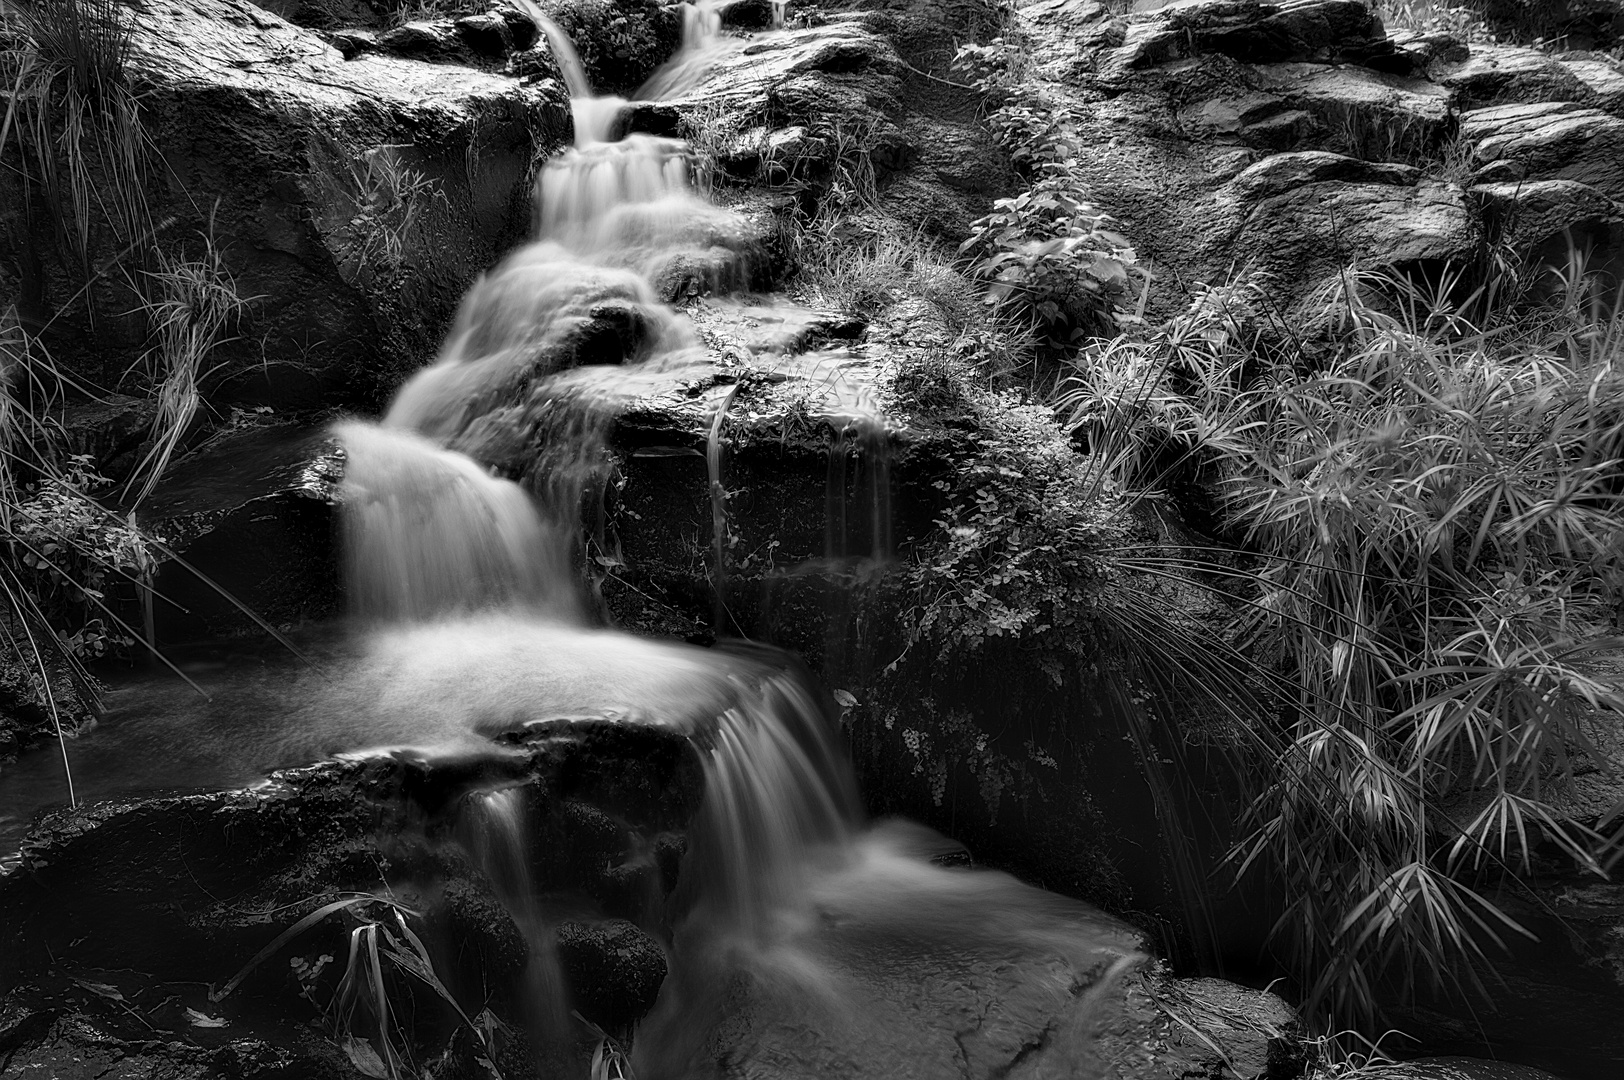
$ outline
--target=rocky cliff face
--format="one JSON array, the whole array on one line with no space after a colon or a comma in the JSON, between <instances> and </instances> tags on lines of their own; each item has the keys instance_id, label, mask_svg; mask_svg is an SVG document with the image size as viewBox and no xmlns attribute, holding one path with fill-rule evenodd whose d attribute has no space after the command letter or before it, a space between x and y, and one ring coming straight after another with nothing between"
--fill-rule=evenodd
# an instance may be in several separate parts
<instances>
[{"instance_id":1,"label":"rocky cliff face","mask_svg":"<svg viewBox=\"0 0 1624 1080\"><path fill-rule=\"evenodd\" d=\"M1153 295L1173 311L1189 282L1218 282L1242 271L1265 274L1288 308L1345 266L1425 268L1482 259L1497 246L1565 254L1567 236L1608 266L1620 259L1620 177L1616 142L1624 120L1624 67L1604 54L1458 41L1442 34L1387 33L1365 4L1352 0L1297 0L1283 4L1185 1L1126 16L1087 0L1053 0L1028 7L1042 98L1072 117L1085 152L1077 164L1091 194L1126 227L1141 256L1161 270Z\"/></svg>"}]
</instances>

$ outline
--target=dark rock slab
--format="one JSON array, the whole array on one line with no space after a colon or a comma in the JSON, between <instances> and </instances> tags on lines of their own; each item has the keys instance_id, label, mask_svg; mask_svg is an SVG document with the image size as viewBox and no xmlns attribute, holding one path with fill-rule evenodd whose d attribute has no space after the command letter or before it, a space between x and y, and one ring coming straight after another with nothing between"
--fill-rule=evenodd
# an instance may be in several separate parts
<instances>
[{"instance_id":1,"label":"dark rock slab","mask_svg":"<svg viewBox=\"0 0 1624 1080\"><path fill-rule=\"evenodd\" d=\"M1617 0L1464 0L1464 6L1478 12L1495 32L1522 41L1540 40L1562 44L1569 48L1607 48L1624 38L1624 4Z\"/></svg>"},{"instance_id":2,"label":"dark rock slab","mask_svg":"<svg viewBox=\"0 0 1624 1080\"><path fill-rule=\"evenodd\" d=\"M1246 169L1217 193L1218 206L1238 222L1231 244L1275 265L1305 267L1327 257L1340 265L1402 265L1426 260L1463 259L1473 254L1481 240L1480 226L1458 188L1420 179L1418 171L1404 166L1370 163L1320 151L1276 155Z\"/></svg>"},{"instance_id":3,"label":"dark rock slab","mask_svg":"<svg viewBox=\"0 0 1624 1080\"><path fill-rule=\"evenodd\" d=\"M341 608L332 511L339 468L336 445L323 428L284 421L221 431L172 465L149 498L138 508L138 521L184 560L162 560L157 580L156 615L160 641L172 642L254 628L257 624L219 590L223 590L261 618L279 626L335 614Z\"/></svg>"},{"instance_id":4,"label":"dark rock slab","mask_svg":"<svg viewBox=\"0 0 1624 1080\"><path fill-rule=\"evenodd\" d=\"M1250 65L1291 61L1364 60L1374 55L1389 55L1394 51L1370 7L1355 0L1287 0L1279 4L1248 0L1182 0L1130 16L1120 45L1102 54L1096 63L1101 76L1120 79L1131 72L1203 54L1218 53Z\"/></svg>"}]
</instances>

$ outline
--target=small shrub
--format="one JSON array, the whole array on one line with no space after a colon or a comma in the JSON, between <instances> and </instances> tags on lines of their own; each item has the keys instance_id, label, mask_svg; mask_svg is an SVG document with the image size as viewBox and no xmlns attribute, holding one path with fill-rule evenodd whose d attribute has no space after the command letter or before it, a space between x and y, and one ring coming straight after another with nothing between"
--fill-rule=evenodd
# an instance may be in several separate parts
<instances>
[{"instance_id":1,"label":"small shrub","mask_svg":"<svg viewBox=\"0 0 1624 1080\"><path fill-rule=\"evenodd\" d=\"M357 160L349 159L348 171L355 211L350 223L354 239L356 259L363 270L381 276L397 273L403 266L408 243L419 225L421 215L428 202L446 199L440 183L403 164L399 153L394 147L380 147Z\"/></svg>"},{"instance_id":2,"label":"small shrub","mask_svg":"<svg viewBox=\"0 0 1624 1080\"><path fill-rule=\"evenodd\" d=\"M975 221L959 253L971 257L970 276L986 283L985 302L1003 315L1028 318L1041 327L1051 346L1065 350L1089 336L1109 335L1141 314L1130 302L1143 291L1136 253L1110 216L1092 204L1079 164L1073 115L1028 91L1016 68L1024 51L1001 39L988 46L969 46L961 49L955 61L980 89L1005 102L987 120L1016 169L1035 180L1031 187L1017 196L996 200L991 213Z\"/></svg>"},{"instance_id":3,"label":"small shrub","mask_svg":"<svg viewBox=\"0 0 1624 1080\"><path fill-rule=\"evenodd\" d=\"M996 309L1022 308L1032 312L1057 344L1071 344L1086 336L1111 333L1129 316L1128 303L1136 294L1137 257L1127 239L1113 229L1114 221L1085 200L1083 190L1070 176L1059 170L1016 197L997 200L992 213L974 222L960 252L974 255L970 274L987 282L985 302Z\"/></svg>"},{"instance_id":4,"label":"small shrub","mask_svg":"<svg viewBox=\"0 0 1624 1080\"><path fill-rule=\"evenodd\" d=\"M134 638L103 614L112 578L138 580L152 562L143 535L106 512L89 498L89 493L112 482L94 472L89 457L70 457L65 472L39 480L31 493L11 509L13 554L26 572L23 583L56 630L57 639L77 660L88 661L134 643Z\"/></svg>"}]
</instances>

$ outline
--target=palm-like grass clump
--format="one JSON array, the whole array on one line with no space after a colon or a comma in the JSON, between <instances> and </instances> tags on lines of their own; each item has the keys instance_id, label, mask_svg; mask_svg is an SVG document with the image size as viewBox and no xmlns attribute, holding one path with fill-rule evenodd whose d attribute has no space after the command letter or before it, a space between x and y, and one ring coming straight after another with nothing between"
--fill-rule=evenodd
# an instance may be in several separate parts
<instances>
[{"instance_id":1,"label":"palm-like grass clump","mask_svg":"<svg viewBox=\"0 0 1624 1080\"><path fill-rule=\"evenodd\" d=\"M1624 821L1575 807L1566 790L1577 773L1611 768L1603 743L1624 725L1624 698L1595 665L1624 646L1614 638L1623 576L1624 318L1591 300L1585 275L1575 271L1546 308L1510 307L1484 289L1452 302L1464 290L1457 274L1429 291L1391 275L1350 273L1319 301L1319 348L1294 335L1256 332L1261 289L1212 290L1152 340L1119 339L1101 348L1069 383L1058 405L1118 486L1153 489L1174 463L1197 459L1215 487L1251 590L1230 635L1254 685L1268 688L1276 718L1246 725L1251 801L1230 861L1237 872L1264 875L1281 900L1275 933L1298 968L1309 1013L1318 1021L1367 1021L1392 983L1473 987L1484 948L1521 928L1494 903L1495 890L1523 879L1544 855L1559 854L1596 873L1618 858Z\"/></svg>"}]
</instances>

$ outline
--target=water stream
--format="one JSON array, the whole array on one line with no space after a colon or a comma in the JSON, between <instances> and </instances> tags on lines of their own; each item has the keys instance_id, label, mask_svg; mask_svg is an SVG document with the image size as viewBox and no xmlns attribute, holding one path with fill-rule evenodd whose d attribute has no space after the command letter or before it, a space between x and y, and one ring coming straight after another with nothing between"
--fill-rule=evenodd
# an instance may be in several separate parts
<instances>
[{"instance_id":1,"label":"water stream","mask_svg":"<svg viewBox=\"0 0 1624 1080\"><path fill-rule=\"evenodd\" d=\"M722 991L743 971L780 1007L800 1001L835 1035L846 1025L883 1041L898 988L851 957L897 953L1007 962L1012 951L1062 958L1078 971L1133 952L1133 936L1002 875L937 868L928 861L930 843L902 826L868 829L825 691L773 657L652 641L590 626L578 571L581 498L602 477L610 423L624 403L705 370L706 354L687 315L658 300L651 280L677 255L705 251L725 288L730 270L713 240L732 220L704 197L683 142L643 135L614 138L623 100L594 95L567 35L535 11L571 88L577 145L544 167L537 186L536 237L472 287L435 362L406 382L380 422L347 421L334 428L347 454L341 509L349 588L360 629L326 645L320 672L274 666L218 684L214 700L183 705L151 687L126 690L113 709L146 718L85 741L75 756L88 791L230 784L334 752L409 747L428 754L471 750L534 722L579 715L670 726L690 736L703 758L705 792L682 868L693 897L672 946L671 971L642 1051L645 1076L679 1075L729 1005ZM522 789L470 796L462 829L533 948L528 980L532 1035L545 1041L567 1024L566 988L552 958L551 929L531 878ZM883 468L855 469L852 452L883 463L884 438L869 402L835 393L828 411L843 436L831 463L829 556L882 559L890 555L888 481ZM716 3L688 5L682 49L641 92L660 97L691 88L732 41L723 34ZM484 467L467 452L519 460L522 484ZM1076 985L1049 973L1055 1002L1071 1002ZM235 723L228 738L194 739L189 734Z\"/></svg>"}]
</instances>

